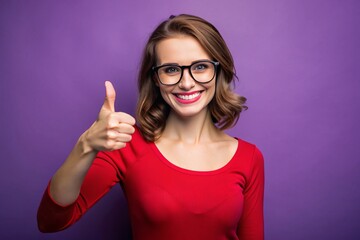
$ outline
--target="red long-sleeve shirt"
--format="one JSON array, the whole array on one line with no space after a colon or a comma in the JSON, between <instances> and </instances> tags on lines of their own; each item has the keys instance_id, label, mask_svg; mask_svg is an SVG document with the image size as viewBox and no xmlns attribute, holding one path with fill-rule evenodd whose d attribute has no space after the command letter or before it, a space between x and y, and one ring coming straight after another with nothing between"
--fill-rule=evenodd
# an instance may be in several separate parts
<instances>
[{"instance_id":1,"label":"red long-sleeve shirt","mask_svg":"<svg viewBox=\"0 0 360 240\"><path fill-rule=\"evenodd\" d=\"M238 148L231 160L222 168L211 171L194 171L181 168L171 163L163 156L154 143L145 142L137 129L130 143L123 149L110 152L99 152L84 180L79 197L76 202L68 206L60 206L49 196L49 185L45 192L38 211L38 221L39 229L44 232L52 232L65 229L75 222L92 206L116 184L120 183L127 198L134 240L178 240L225 239L258 240L263 239L263 209L264 171L263 158L259 150L253 145L242 140L238 139Z\"/></svg>"}]
</instances>

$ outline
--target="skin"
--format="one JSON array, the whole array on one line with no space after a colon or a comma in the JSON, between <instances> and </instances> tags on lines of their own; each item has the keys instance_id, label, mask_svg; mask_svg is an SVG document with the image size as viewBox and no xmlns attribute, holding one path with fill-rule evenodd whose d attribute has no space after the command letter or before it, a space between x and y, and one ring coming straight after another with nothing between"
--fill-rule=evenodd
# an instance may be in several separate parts
<instances>
[{"instance_id":1,"label":"skin","mask_svg":"<svg viewBox=\"0 0 360 240\"><path fill-rule=\"evenodd\" d=\"M188 69L185 69L181 80L178 84L171 86L162 85L160 82L157 84L160 89L161 94L164 100L168 103L172 110L172 113L176 114L178 118L188 119L206 110L208 104L214 96L215 92L215 79L207 84L197 84L190 75ZM198 60L211 60L210 56L204 51L199 43L191 37L179 36L180 37L167 39L159 42L156 48L156 54L158 59L159 65L170 63L176 63L180 65L189 65ZM183 104L179 102L174 94L182 94L193 93L196 92L201 92L201 99L191 104Z\"/></svg>"},{"instance_id":2,"label":"skin","mask_svg":"<svg viewBox=\"0 0 360 240\"><path fill-rule=\"evenodd\" d=\"M122 112L116 112L114 107L116 94L113 86L109 81L105 82L106 95L104 103L100 110L97 120L93 123L91 127L82 134L71 152L65 161L52 178L50 186L50 194L54 200L59 204L65 206L75 202L79 194L82 183L98 151L109 151L124 148L127 142L131 141L131 134L133 134L135 130L133 126L135 123L135 119L131 116Z\"/></svg>"},{"instance_id":3,"label":"skin","mask_svg":"<svg viewBox=\"0 0 360 240\"><path fill-rule=\"evenodd\" d=\"M201 171L208 171L217 169L223 167L228 162L234 154L237 148L237 141L215 127L211 120L211 116L208 110L208 105L214 96L216 83L215 79L207 84L201 84L194 81L190 75L188 69L186 69L180 82L173 86L166 86L158 82L158 86L162 96L172 109L167 120L165 129L161 137L155 142L160 151L169 161L178 166L187 169ZM190 65L191 63L200 59L206 59L211 60L211 58L197 41L191 37L182 35L172 38L166 39L158 43L156 50L159 65L170 63L176 63L180 65ZM176 94L184 94L198 92L201 93L200 99L193 103L185 104L177 100Z\"/></svg>"},{"instance_id":4,"label":"skin","mask_svg":"<svg viewBox=\"0 0 360 240\"><path fill-rule=\"evenodd\" d=\"M185 70L182 80L174 86L164 86L159 83L157 84L165 101L170 105L171 109L164 132L155 144L163 155L172 163L180 167L191 170L206 171L215 170L227 164L237 149L237 141L216 128L213 124L208 109L208 104L215 95L215 79L209 83L205 84L196 83L190 76L188 70ZM124 148L127 142L131 141L131 136L134 132L135 118L123 112L116 112L114 107L116 95L113 85L108 80L105 84L106 94L104 103L99 112L97 120L80 137L65 161L53 176L50 186L50 194L54 201L63 206L73 203L78 198L83 181L98 151L110 151ZM159 64L170 63L177 63L181 65L188 65L198 59L211 59L196 40L187 36L180 36L161 41L156 48ZM200 91L201 95L196 102L185 104L178 101L175 94L186 94Z\"/></svg>"}]
</instances>

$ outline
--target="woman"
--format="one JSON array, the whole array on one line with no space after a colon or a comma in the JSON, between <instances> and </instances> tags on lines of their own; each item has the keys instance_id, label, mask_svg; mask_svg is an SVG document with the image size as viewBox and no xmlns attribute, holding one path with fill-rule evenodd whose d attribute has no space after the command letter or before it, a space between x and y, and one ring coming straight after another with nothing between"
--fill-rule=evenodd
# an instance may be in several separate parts
<instances>
[{"instance_id":1,"label":"woman","mask_svg":"<svg viewBox=\"0 0 360 240\"><path fill-rule=\"evenodd\" d=\"M234 66L232 57L223 39L214 26L199 17L188 15L172 16L157 27L150 37L145 49L139 76L139 100L137 108L137 127L134 118L127 114L114 111L115 91L110 82L105 82L106 98L96 121L79 139L69 156L53 177L44 195L38 211L38 221L39 229L44 232L58 231L66 228L76 221L94 204L116 184L120 183L127 197L134 239L243 239L263 239L263 197L264 179L263 156L254 145L228 135L222 131L235 124L241 111L246 108L244 104L246 99L235 94L231 89L234 76Z\"/></svg>"}]
</instances>

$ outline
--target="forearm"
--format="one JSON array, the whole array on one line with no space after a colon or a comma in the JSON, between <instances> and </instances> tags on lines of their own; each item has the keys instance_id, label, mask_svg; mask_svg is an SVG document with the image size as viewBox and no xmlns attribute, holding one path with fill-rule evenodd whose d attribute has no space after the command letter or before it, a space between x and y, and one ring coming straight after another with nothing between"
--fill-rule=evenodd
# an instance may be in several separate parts
<instances>
[{"instance_id":1,"label":"forearm","mask_svg":"<svg viewBox=\"0 0 360 240\"><path fill-rule=\"evenodd\" d=\"M78 197L80 192L81 186L86 175L95 158L97 151L93 150L87 146L85 139L87 132L85 132L79 139L71 152L63 164L58 170L53 177L51 181L50 188L50 194L53 199L60 205L65 206L75 202Z\"/></svg>"}]
</instances>

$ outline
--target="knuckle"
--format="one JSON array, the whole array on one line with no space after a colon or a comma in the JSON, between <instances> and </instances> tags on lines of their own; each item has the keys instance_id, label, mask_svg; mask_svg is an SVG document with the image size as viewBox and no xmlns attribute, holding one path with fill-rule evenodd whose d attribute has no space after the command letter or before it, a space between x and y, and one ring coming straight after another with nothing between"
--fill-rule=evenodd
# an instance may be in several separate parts
<instances>
[{"instance_id":1,"label":"knuckle","mask_svg":"<svg viewBox=\"0 0 360 240\"><path fill-rule=\"evenodd\" d=\"M111 119L115 118L116 114L115 112L111 112L110 114L109 112L108 118Z\"/></svg>"},{"instance_id":2,"label":"knuckle","mask_svg":"<svg viewBox=\"0 0 360 240\"><path fill-rule=\"evenodd\" d=\"M114 120L109 120L107 123L107 128L106 126L107 130L115 128L117 126L116 122L112 121Z\"/></svg>"},{"instance_id":3,"label":"knuckle","mask_svg":"<svg viewBox=\"0 0 360 240\"><path fill-rule=\"evenodd\" d=\"M107 142L106 140L105 147L105 148L109 150L113 149L113 148L115 144L116 143L112 140L108 140Z\"/></svg>"},{"instance_id":4,"label":"knuckle","mask_svg":"<svg viewBox=\"0 0 360 240\"><path fill-rule=\"evenodd\" d=\"M111 139L115 136L114 135L112 131L107 131L106 133L106 137L107 139Z\"/></svg>"}]
</instances>

